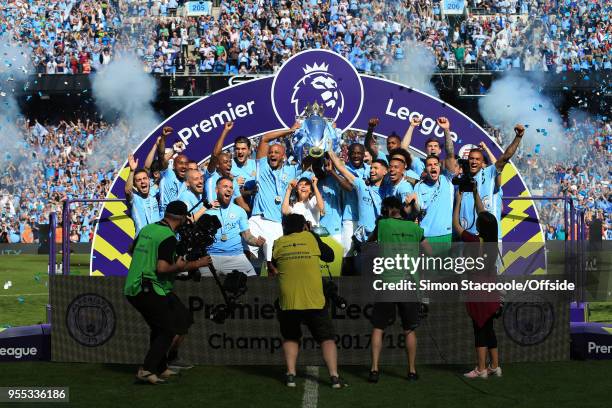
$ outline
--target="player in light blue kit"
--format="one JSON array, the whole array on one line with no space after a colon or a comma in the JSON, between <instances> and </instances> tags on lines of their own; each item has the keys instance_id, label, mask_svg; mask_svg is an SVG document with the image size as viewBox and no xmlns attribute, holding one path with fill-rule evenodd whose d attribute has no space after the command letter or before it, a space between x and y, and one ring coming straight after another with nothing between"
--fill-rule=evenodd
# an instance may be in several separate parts
<instances>
[{"instance_id":1,"label":"player in light blue kit","mask_svg":"<svg viewBox=\"0 0 612 408\"><path fill-rule=\"evenodd\" d=\"M350 183L357 194L358 218L358 228L355 234L355 238L361 242L366 242L370 234L374 231L376 220L380 214L382 198L381 195L381 186L388 171L388 164L382 160L377 159L373 161L370 170L369 183L366 183L362 178L354 176L347 168L334 152L330 152L329 154L333 164L342 176Z\"/></svg>"},{"instance_id":2,"label":"player in light blue kit","mask_svg":"<svg viewBox=\"0 0 612 408\"><path fill-rule=\"evenodd\" d=\"M401 143L401 147L406 150L410 147L414 130L421 125L422 118L418 116L410 116L410 126L406 131ZM439 141L434 137L430 137L424 143L426 157L432 155L440 157L442 149ZM425 159L419 157L412 162L411 170L412 170L421 177L425 170ZM443 167L444 162L440 163Z\"/></svg>"},{"instance_id":3,"label":"player in light blue kit","mask_svg":"<svg viewBox=\"0 0 612 408\"><path fill-rule=\"evenodd\" d=\"M325 228L333 239L342 245L342 215L343 213L342 198L344 190L351 188L347 180L339 175L335 170L331 160L325 159L324 164L324 168L319 178L319 189L322 195L325 206L325 210L320 220L320 225Z\"/></svg>"},{"instance_id":4,"label":"player in light blue kit","mask_svg":"<svg viewBox=\"0 0 612 408\"><path fill-rule=\"evenodd\" d=\"M205 189L206 196L209 202L215 201L217 196L216 189L216 183L220 177L227 177L233 180L234 184L233 197L234 202L248 212L250 212L250 207L240 193L240 187L237 180L233 178L231 173L233 165L231 155L222 151L224 140L233 127L233 122L226 122L223 130L215 145L207 168L204 175Z\"/></svg>"},{"instance_id":5,"label":"player in light blue kit","mask_svg":"<svg viewBox=\"0 0 612 408\"><path fill-rule=\"evenodd\" d=\"M262 236L256 237L250 233L247 215L244 209L232 202L234 185L233 181L227 177L222 177L217 180L216 187L218 207L208 210L207 214L216 216L222 224L215 236L215 243L207 250L212 259L212 263L218 273L226 274L236 270L250 276L255 275L255 270L244 253L242 240L251 246L260 247L265 244L265 240ZM204 275L210 275L210 270L206 267L199 271Z\"/></svg>"},{"instance_id":6,"label":"player in light blue kit","mask_svg":"<svg viewBox=\"0 0 612 408\"><path fill-rule=\"evenodd\" d=\"M473 149L469 152L468 159L469 172L471 176L477 184L479 194L485 209L496 217L498 221L498 237L501 241L502 236L501 227L501 214L502 210L501 201L500 175L506 165L514 155L521 142L525 129L523 125L517 124L514 129L515 133L515 138L495 163L483 168L485 158L482 149ZM462 228L473 234L477 233L475 222L477 217L473 194L472 192L463 192L460 211L460 221Z\"/></svg>"},{"instance_id":7,"label":"player in light blue kit","mask_svg":"<svg viewBox=\"0 0 612 408\"><path fill-rule=\"evenodd\" d=\"M256 192L256 161L250 158L251 152L251 142L247 137L241 136L234 140L234 159L231 172L233 178L239 185L242 196L251 208L253 204L253 199Z\"/></svg>"},{"instance_id":8,"label":"player in light blue kit","mask_svg":"<svg viewBox=\"0 0 612 408\"><path fill-rule=\"evenodd\" d=\"M201 171L192 169L187 171L186 180L187 190L184 191L179 195L178 200L184 202L187 206L188 210L193 217L193 221L197 221L206 210L206 208L203 204L202 196L203 194L203 177Z\"/></svg>"},{"instance_id":9,"label":"player in light blue kit","mask_svg":"<svg viewBox=\"0 0 612 408\"><path fill-rule=\"evenodd\" d=\"M189 161L186 155L180 154L173 159L172 168L170 168L168 159L165 154L165 145L166 137L174 130L170 127L164 127L162 133L160 145L164 147L159 149L158 158L161 162L160 183L160 216L163 217L166 207L168 203L177 199L180 193L187 189L187 187L184 181Z\"/></svg>"},{"instance_id":10,"label":"player in light blue kit","mask_svg":"<svg viewBox=\"0 0 612 408\"><path fill-rule=\"evenodd\" d=\"M265 243L262 248L267 262L272 260L272 247L275 240L283 235L281 220L282 220L281 210L282 198L289 182L299 176L299 170L297 165L286 164L285 146L281 144L268 144L277 139L287 137L300 128L300 123L296 122L290 129L280 130L267 133L262 138L259 144L256 157L257 169L257 192L255 196L251 217L249 223L250 229L253 234L265 238ZM259 246L250 246L251 253L257 257L259 256Z\"/></svg>"},{"instance_id":11,"label":"player in light blue kit","mask_svg":"<svg viewBox=\"0 0 612 408\"><path fill-rule=\"evenodd\" d=\"M130 211L135 227L136 236L144 226L161 220L157 198L152 188L152 184L146 168L138 168L138 160L133 157L133 155L129 155L128 160L130 171L125 187L125 195L130 207Z\"/></svg>"},{"instance_id":12,"label":"player in light blue kit","mask_svg":"<svg viewBox=\"0 0 612 408\"><path fill-rule=\"evenodd\" d=\"M357 196L357 192L352 189L344 189L342 193L342 199L344 207L342 215L342 231L341 235L343 250L343 256L347 256L352 244L352 238L357 228L359 216L359 210ZM352 175L365 181L369 179L370 171L370 166L364 163L365 147L358 143L352 143L348 149L349 161L345 167Z\"/></svg>"},{"instance_id":13,"label":"player in light blue kit","mask_svg":"<svg viewBox=\"0 0 612 408\"><path fill-rule=\"evenodd\" d=\"M415 200L414 208L419 214L420 225L424 230L425 237L432 243L437 243L441 242L448 243L452 242L452 216L454 197L454 189L452 181L457 166L452 138L450 132L450 123L447 118L442 117L437 119L437 124L444 130L445 138L445 163L443 171L439 155L431 154L425 158L425 178L417 184L414 189L415 194L409 198L409 202Z\"/></svg>"}]
</instances>

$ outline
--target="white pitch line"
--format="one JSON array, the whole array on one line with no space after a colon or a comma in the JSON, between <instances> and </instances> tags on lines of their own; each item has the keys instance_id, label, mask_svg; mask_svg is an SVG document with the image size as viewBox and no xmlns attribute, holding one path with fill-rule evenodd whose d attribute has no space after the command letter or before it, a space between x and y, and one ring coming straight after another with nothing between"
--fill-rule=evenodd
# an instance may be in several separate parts
<instances>
[{"instance_id":1,"label":"white pitch line","mask_svg":"<svg viewBox=\"0 0 612 408\"><path fill-rule=\"evenodd\" d=\"M302 408L316 408L318 403L318 389L319 367L315 366L306 366L306 374L307 374L304 387L304 391L302 404Z\"/></svg>"},{"instance_id":2,"label":"white pitch line","mask_svg":"<svg viewBox=\"0 0 612 408\"><path fill-rule=\"evenodd\" d=\"M19 293L15 294L6 294L0 295L0 297L10 297L29 296L48 296L48 293Z\"/></svg>"}]
</instances>

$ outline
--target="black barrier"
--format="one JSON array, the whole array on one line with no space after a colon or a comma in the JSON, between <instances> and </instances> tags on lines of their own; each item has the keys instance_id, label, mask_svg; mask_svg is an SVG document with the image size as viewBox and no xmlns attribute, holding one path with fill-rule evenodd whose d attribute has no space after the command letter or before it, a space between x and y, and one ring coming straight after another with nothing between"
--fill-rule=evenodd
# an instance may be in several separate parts
<instances>
[{"instance_id":1,"label":"black barrier","mask_svg":"<svg viewBox=\"0 0 612 408\"><path fill-rule=\"evenodd\" d=\"M124 278L109 277L53 276L50 280L50 297L53 308L53 327L52 360L74 362L141 363L149 340L148 326L123 295ZM248 278L248 293L243 298L243 302L221 326L208 319L214 307L222 303L221 296L211 277L198 282L177 282L176 293L191 310L195 321L182 347L182 357L197 364L230 365L265 365L282 363L282 345L274 303L278 295L278 283L269 279ZM551 303L541 301L528 305L515 305L510 314L499 319L495 323L501 358L503 362L565 360L569 358L569 306L567 302ZM429 316L417 330L419 341L418 361L427 364L461 364L473 362L473 329L464 304L430 304ZM361 365L369 363L371 325L368 321L373 305L358 302L361 286L360 278L345 277L337 281L341 295L349 301L346 310L331 311L336 331L340 365ZM384 335L382 361L390 363L405 361L405 338L397 322ZM321 360L320 350L308 334L303 340L299 364L319 364ZM536 309L543 312L532 313Z\"/></svg>"}]
</instances>

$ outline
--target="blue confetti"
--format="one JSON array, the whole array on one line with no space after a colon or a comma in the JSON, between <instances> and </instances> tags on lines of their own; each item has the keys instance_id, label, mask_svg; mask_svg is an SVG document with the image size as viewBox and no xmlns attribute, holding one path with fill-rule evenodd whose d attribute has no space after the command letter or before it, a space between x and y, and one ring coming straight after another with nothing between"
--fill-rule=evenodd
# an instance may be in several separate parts
<instances>
[{"instance_id":1,"label":"blue confetti","mask_svg":"<svg viewBox=\"0 0 612 408\"><path fill-rule=\"evenodd\" d=\"M540 129L538 128L537 130L536 128L536 132L540 133Z\"/></svg>"},{"instance_id":2,"label":"blue confetti","mask_svg":"<svg viewBox=\"0 0 612 408\"><path fill-rule=\"evenodd\" d=\"M29 101L31 99L31 95L29 95L26 97L26 101Z\"/></svg>"},{"instance_id":3,"label":"blue confetti","mask_svg":"<svg viewBox=\"0 0 612 408\"><path fill-rule=\"evenodd\" d=\"M17 299L20 304L26 303L25 302L25 298L21 296L20 295Z\"/></svg>"},{"instance_id":4,"label":"blue confetti","mask_svg":"<svg viewBox=\"0 0 612 408\"><path fill-rule=\"evenodd\" d=\"M529 128L529 124L525 124L524 126L525 128Z\"/></svg>"},{"instance_id":5,"label":"blue confetti","mask_svg":"<svg viewBox=\"0 0 612 408\"><path fill-rule=\"evenodd\" d=\"M537 105L541 108L544 106L541 104Z\"/></svg>"},{"instance_id":6,"label":"blue confetti","mask_svg":"<svg viewBox=\"0 0 612 408\"><path fill-rule=\"evenodd\" d=\"M552 118L548 118L548 122L551 123L552 123L553 119L552 121Z\"/></svg>"},{"instance_id":7,"label":"blue confetti","mask_svg":"<svg viewBox=\"0 0 612 408\"><path fill-rule=\"evenodd\" d=\"M588 81L589 79L590 81L590 77L587 75L585 75L584 78L584 80Z\"/></svg>"},{"instance_id":8,"label":"blue confetti","mask_svg":"<svg viewBox=\"0 0 612 408\"><path fill-rule=\"evenodd\" d=\"M536 144L535 149L535 153L538 154L539 154L541 149L541 145L540 144Z\"/></svg>"},{"instance_id":9,"label":"blue confetti","mask_svg":"<svg viewBox=\"0 0 612 408\"><path fill-rule=\"evenodd\" d=\"M565 87L564 85L563 90L569 90L569 89L566 85Z\"/></svg>"}]
</instances>

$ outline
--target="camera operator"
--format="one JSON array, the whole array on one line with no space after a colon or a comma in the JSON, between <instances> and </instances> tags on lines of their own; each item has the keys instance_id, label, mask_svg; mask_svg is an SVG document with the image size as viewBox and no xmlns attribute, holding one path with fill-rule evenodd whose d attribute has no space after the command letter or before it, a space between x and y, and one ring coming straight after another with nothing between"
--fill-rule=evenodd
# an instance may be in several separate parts
<instances>
[{"instance_id":1,"label":"camera operator","mask_svg":"<svg viewBox=\"0 0 612 408\"><path fill-rule=\"evenodd\" d=\"M176 231L186 220L188 213L185 203L178 201L168 203L163 220L144 227L134 242L132 259L124 287L124 293L130 303L140 312L151 329L150 346L145 358L143 367L138 370L137 379L154 384L164 383L166 378L176 373L168 369L168 356L171 346L176 348L192 323L189 311L172 291L174 282L174 275L185 270L190 270L209 265L211 261L211 257L204 257L192 262L186 262L181 258L175 259ZM179 336L173 344L174 336Z\"/></svg>"},{"instance_id":2,"label":"camera operator","mask_svg":"<svg viewBox=\"0 0 612 408\"><path fill-rule=\"evenodd\" d=\"M334 329L326 304L321 273L320 261L332 262L334 258L333 250L311 231L309 225L302 214L289 214L282 219L283 235L274 242L271 272L279 277L280 296L278 316L283 342L283 349L287 366L286 385L295 388L296 365L300 340L302 336L301 326L302 322L307 326L315 340L320 344L324 360L329 372L332 388L341 388L346 385L338 376L337 365L337 350Z\"/></svg>"},{"instance_id":3,"label":"camera operator","mask_svg":"<svg viewBox=\"0 0 612 408\"><path fill-rule=\"evenodd\" d=\"M501 194L501 183L500 176L505 166L514 155L521 141L525 131L525 127L519 124L514 127L515 134L515 138L505 151L494 164L482 168L486 157L481 149L473 149L469 152L468 159L468 173L470 178L476 181L477 185L477 191L484 205L484 209L492 214L496 217L498 224L498 238L501 239L501 213L502 209ZM477 212L473 193L468 191L463 191L459 215L462 228L473 234L477 233L476 224Z\"/></svg>"},{"instance_id":4,"label":"camera operator","mask_svg":"<svg viewBox=\"0 0 612 408\"><path fill-rule=\"evenodd\" d=\"M472 318L477 359L477 366L471 371L463 375L468 378L486 378L491 375L502 377L502 371L499 365L499 355L497 347L497 341L494 329L494 320L500 313L500 302L497 294L477 293L470 293L470 301L466 302L466 307L468 314ZM462 199L462 192L456 192L456 205L453 211L453 225L462 242L480 243L476 256L486 256L486 266L483 272L475 273L470 273L470 279L482 281L494 280L496 276L496 263L499 252L497 244L498 240L498 222L495 216L485 210L482 200L476 190L478 184L472 183L478 216L476 222L477 235L471 233L462 226L459 217L459 211ZM486 366L487 352L490 356L490 366Z\"/></svg>"},{"instance_id":5,"label":"camera operator","mask_svg":"<svg viewBox=\"0 0 612 408\"><path fill-rule=\"evenodd\" d=\"M415 363L416 359L417 342L415 329L419 326L419 320L420 302L375 302L372 312L371 322L373 326L371 341L372 347L371 352L372 362L368 382L377 383L379 379L379 359L382 348L384 329L394 322L396 317L396 309L399 314L406 339L406 352L409 366L408 377L410 381L418 381L418 376ZM381 218L377 222L376 228L368 241L384 244L396 244L401 243L405 245L404 250L408 252L412 249L418 249L411 256L419 257L419 249L423 249L427 253L431 253L431 249L424 235L423 228L414 222L403 219L402 210L403 203L398 197L390 196L382 200ZM385 276L386 280L403 279L405 274L403 272L387 271ZM387 251L397 249L388 246Z\"/></svg>"},{"instance_id":6,"label":"camera operator","mask_svg":"<svg viewBox=\"0 0 612 408\"><path fill-rule=\"evenodd\" d=\"M219 204L218 207L208 210L207 214L216 216L222 225L215 234L215 241L207 251L212 257L212 263L218 273L227 274L236 270L248 276L255 276L255 270L249 261L243 251L242 239L250 246L262 247L266 241L262 236L256 237L251 234L246 211L232 201L234 194L234 182L228 177L223 176L216 181L216 199ZM210 276L211 272L207 267L201 270L203 276Z\"/></svg>"}]
</instances>

